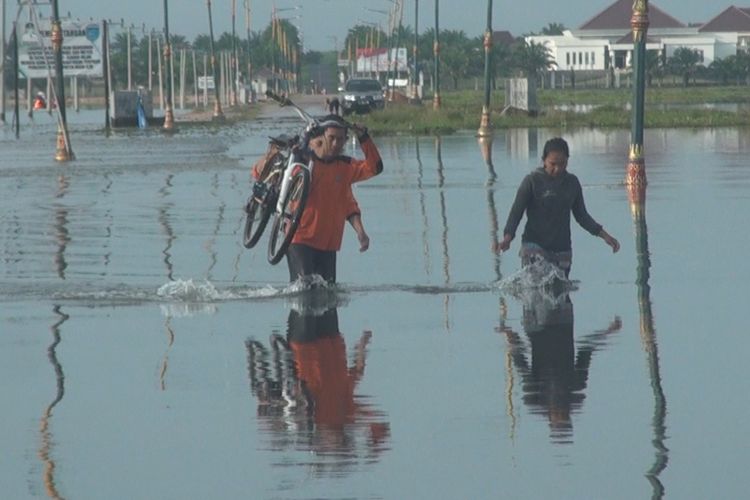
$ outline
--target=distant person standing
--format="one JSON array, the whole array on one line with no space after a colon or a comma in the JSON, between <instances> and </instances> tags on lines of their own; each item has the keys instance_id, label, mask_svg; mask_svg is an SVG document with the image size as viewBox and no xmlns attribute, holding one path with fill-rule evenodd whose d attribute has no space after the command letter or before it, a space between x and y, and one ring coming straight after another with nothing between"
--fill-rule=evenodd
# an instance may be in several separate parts
<instances>
[{"instance_id":1,"label":"distant person standing","mask_svg":"<svg viewBox=\"0 0 750 500\"><path fill-rule=\"evenodd\" d=\"M569 148L567 142L561 138L553 138L546 142L542 157L543 165L526 176L519 187L505 226L503 239L496 244L496 251L507 251L525 212L527 217L526 225L523 233L520 254L524 266L529 265L533 260L541 257L558 266L568 276L572 262L572 249L570 225L571 212L580 226L593 235L602 238L616 254L620 247L620 243L589 215L586 209L581 185L577 177L567 171Z\"/></svg>"}]
</instances>

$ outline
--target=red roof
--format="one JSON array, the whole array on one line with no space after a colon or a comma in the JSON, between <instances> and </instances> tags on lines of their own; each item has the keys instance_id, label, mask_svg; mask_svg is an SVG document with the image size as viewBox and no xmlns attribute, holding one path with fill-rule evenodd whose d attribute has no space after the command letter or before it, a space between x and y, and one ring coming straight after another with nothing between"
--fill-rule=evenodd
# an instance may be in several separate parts
<instances>
[{"instance_id":1,"label":"red roof","mask_svg":"<svg viewBox=\"0 0 750 500\"><path fill-rule=\"evenodd\" d=\"M730 6L722 12L699 28L699 32L750 32L750 8L739 8L734 6Z\"/></svg>"},{"instance_id":2,"label":"red roof","mask_svg":"<svg viewBox=\"0 0 750 500\"><path fill-rule=\"evenodd\" d=\"M633 13L633 0L616 0L615 2L585 23L578 29L583 30L610 30L631 29L630 21ZM683 23L666 13L651 3L648 8L649 25L649 29L660 28L680 28L687 27Z\"/></svg>"},{"instance_id":3,"label":"red roof","mask_svg":"<svg viewBox=\"0 0 750 500\"><path fill-rule=\"evenodd\" d=\"M493 44L504 45L512 45L515 41L515 39L509 31L505 30L503 31L493 31L492 38Z\"/></svg>"}]
</instances>

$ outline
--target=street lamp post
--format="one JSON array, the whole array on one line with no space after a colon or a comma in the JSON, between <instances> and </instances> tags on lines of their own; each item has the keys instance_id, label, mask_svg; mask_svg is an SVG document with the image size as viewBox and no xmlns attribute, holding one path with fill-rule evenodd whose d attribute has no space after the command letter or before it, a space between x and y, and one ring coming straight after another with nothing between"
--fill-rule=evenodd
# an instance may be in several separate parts
<instances>
[{"instance_id":1,"label":"street lamp post","mask_svg":"<svg viewBox=\"0 0 750 500\"><path fill-rule=\"evenodd\" d=\"M250 83L252 79L251 70L251 17L251 13L250 0L244 0L245 10L246 38L247 36L247 73L246 82Z\"/></svg>"},{"instance_id":2,"label":"street lamp post","mask_svg":"<svg viewBox=\"0 0 750 500\"><path fill-rule=\"evenodd\" d=\"M433 108L436 110L441 108L440 88L439 69L440 71L439 54L439 0L435 0L435 23L434 44L433 48L434 54L434 85Z\"/></svg>"},{"instance_id":3,"label":"street lamp post","mask_svg":"<svg viewBox=\"0 0 750 500\"><path fill-rule=\"evenodd\" d=\"M626 183L631 191L645 191L646 180L644 156L643 152L645 84L645 63L647 30L649 25L648 10L648 0L636 0L633 5L633 11L631 19L631 24L634 47L633 52L633 62L635 78L635 83L633 87L633 98L631 132L631 141L628 160L626 179Z\"/></svg>"},{"instance_id":4,"label":"street lamp post","mask_svg":"<svg viewBox=\"0 0 750 500\"><path fill-rule=\"evenodd\" d=\"M418 26L419 4L419 0L415 0L415 21L413 49L413 66L414 68L412 76L412 98L415 102L419 100L419 95L418 91L419 81L418 48Z\"/></svg>"},{"instance_id":5,"label":"street lamp post","mask_svg":"<svg viewBox=\"0 0 750 500\"><path fill-rule=\"evenodd\" d=\"M231 85L230 98L230 106L237 106L237 72L238 68L237 61L236 34L236 0L232 0L232 11L231 15L232 25L232 54L230 68Z\"/></svg>"},{"instance_id":6,"label":"street lamp post","mask_svg":"<svg viewBox=\"0 0 750 500\"><path fill-rule=\"evenodd\" d=\"M164 54L165 69L168 74L166 81L166 92L165 113L165 117L163 126L164 130L174 130L173 99L173 92L171 75L173 74L172 55L171 45L169 32L168 15L168 0L164 0L163 4L164 14L165 37Z\"/></svg>"},{"instance_id":7,"label":"street lamp post","mask_svg":"<svg viewBox=\"0 0 750 500\"><path fill-rule=\"evenodd\" d=\"M210 54L214 83L215 99L213 115L213 120L218 121L224 120L224 115L221 107L218 71L215 54L214 45L214 39L212 18L211 5L211 0L207 0L209 27L209 32Z\"/></svg>"},{"instance_id":8,"label":"street lamp post","mask_svg":"<svg viewBox=\"0 0 750 500\"><path fill-rule=\"evenodd\" d=\"M59 162L74 160L74 155L71 146L67 127L64 79L62 46L63 44L63 34L59 14L58 0L52 0L53 14L51 33L51 38L55 61L56 85L56 89L57 101L60 118L58 122L57 143L55 158ZM18 37L15 42L18 43Z\"/></svg>"},{"instance_id":9,"label":"street lamp post","mask_svg":"<svg viewBox=\"0 0 750 500\"><path fill-rule=\"evenodd\" d=\"M480 122L480 126L478 130L478 136L485 137L492 135L492 127L490 117L490 99L491 95L490 88L490 65L492 42L492 0L488 0L487 9L487 26L484 38L484 49L485 53L484 70L485 81L484 82L484 103Z\"/></svg>"}]
</instances>

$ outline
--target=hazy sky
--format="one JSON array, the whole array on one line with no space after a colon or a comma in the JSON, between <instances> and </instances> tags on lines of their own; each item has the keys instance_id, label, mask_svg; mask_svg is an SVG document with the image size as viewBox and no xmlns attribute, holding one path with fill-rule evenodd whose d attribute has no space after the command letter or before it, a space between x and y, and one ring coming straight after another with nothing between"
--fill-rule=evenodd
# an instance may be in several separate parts
<instances>
[{"instance_id":1,"label":"hazy sky","mask_svg":"<svg viewBox=\"0 0 750 500\"><path fill-rule=\"evenodd\" d=\"M387 25L387 16L367 9L386 11L392 6L392 0L265 0L249 0L251 11L251 30L258 31L268 25L274 3L279 11L279 16L289 18L300 16L290 21L301 29L306 50L331 50L336 42L341 45L349 27L359 23L358 18ZM493 0L493 30L509 30L515 36L532 31L538 31L549 23L558 22L570 28L578 27L615 1L613 0ZM124 18L126 22L141 26L144 22L147 28L163 28L163 0L57 0L62 16L69 12L73 17L118 20ZM487 0L439 0L439 28L462 30L469 36L477 36L485 30L486 22ZM655 5L685 23L707 21L731 5L750 8L750 0L673 0L662 0L648 4ZM185 36L191 40L198 34L208 33L207 7L206 0L169 0L170 32ZM231 12L232 0L212 0L214 32L217 37L223 32L231 32ZM435 0L420 0L419 5L419 32L434 25ZM236 0L237 10L236 30L243 39L246 32L244 10L245 0ZM413 27L415 0L406 0L403 23ZM15 16L16 0L6 0L8 24ZM49 13L49 6L39 6L40 9ZM289 9L299 5L300 9Z\"/></svg>"}]
</instances>

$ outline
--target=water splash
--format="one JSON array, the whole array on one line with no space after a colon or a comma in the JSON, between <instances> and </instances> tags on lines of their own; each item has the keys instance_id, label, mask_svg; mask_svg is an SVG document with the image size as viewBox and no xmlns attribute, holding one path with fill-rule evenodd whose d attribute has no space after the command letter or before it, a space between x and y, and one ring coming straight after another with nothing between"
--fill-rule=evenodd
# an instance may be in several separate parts
<instances>
[{"instance_id":1,"label":"water splash","mask_svg":"<svg viewBox=\"0 0 750 500\"><path fill-rule=\"evenodd\" d=\"M508 277L496 283L501 292L508 294L524 302L535 302L541 300L553 304L557 303L569 292L577 289L577 282L567 279L564 272L557 266L544 259L537 259Z\"/></svg>"},{"instance_id":2,"label":"water splash","mask_svg":"<svg viewBox=\"0 0 750 500\"><path fill-rule=\"evenodd\" d=\"M225 291L219 292L213 284L207 281L201 283L193 281L192 279L184 280L179 280L171 281L161 286L157 291L157 296L166 299L187 302L211 302L233 298L230 292Z\"/></svg>"}]
</instances>

